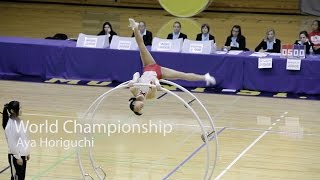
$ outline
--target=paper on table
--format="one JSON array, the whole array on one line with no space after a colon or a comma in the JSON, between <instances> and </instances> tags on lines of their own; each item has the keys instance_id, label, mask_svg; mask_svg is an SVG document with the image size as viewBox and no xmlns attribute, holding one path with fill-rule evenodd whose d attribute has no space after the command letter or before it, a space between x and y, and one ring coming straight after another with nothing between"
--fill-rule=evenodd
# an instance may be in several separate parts
<instances>
[{"instance_id":1,"label":"paper on table","mask_svg":"<svg viewBox=\"0 0 320 180\"><path fill-rule=\"evenodd\" d=\"M219 54L226 54L228 52L224 51L217 51L214 53Z\"/></svg>"},{"instance_id":2,"label":"paper on table","mask_svg":"<svg viewBox=\"0 0 320 180\"><path fill-rule=\"evenodd\" d=\"M228 54L233 55L237 55L241 53L242 52L244 51L241 50L230 50L228 53Z\"/></svg>"},{"instance_id":3,"label":"paper on table","mask_svg":"<svg viewBox=\"0 0 320 180\"><path fill-rule=\"evenodd\" d=\"M253 53L249 56L260 57L265 57L268 55L266 53L256 52Z\"/></svg>"},{"instance_id":4,"label":"paper on table","mask_svg":"<svg viewBox=\"0 0 320 180\"><path fill-rule=\"evenodd\" d=\"M268 55L273 56L281 56L281 53L267 53Z\"/></svg>"}]
</instances>

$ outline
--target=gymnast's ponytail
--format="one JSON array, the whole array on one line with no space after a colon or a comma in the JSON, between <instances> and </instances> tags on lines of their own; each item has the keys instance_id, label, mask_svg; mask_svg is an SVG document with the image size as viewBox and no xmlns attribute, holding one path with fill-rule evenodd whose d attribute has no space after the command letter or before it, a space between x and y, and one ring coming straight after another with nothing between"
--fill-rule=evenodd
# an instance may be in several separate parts
<instances>
[{"instance_id":1,"label":"gymnast's ponytail","mask_svg":"<svg viewBox=\"0 0 320 180\"><path fill-rule=\"evenodd\" d=\"M4 130L6 126L9 119L8 106L10 105L6 104L5 104L3 109L2 116L2 126Z\"/></svg>"}]
</instances>

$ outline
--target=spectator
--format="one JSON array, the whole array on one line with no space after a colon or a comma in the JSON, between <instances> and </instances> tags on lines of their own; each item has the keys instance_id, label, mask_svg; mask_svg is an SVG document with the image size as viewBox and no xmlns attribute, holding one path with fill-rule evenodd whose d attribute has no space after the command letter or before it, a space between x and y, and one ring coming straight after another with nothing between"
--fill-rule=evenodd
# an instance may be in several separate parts
<instances>
[{"instance_id":1,"label":"spectator","mask_svg":"<svg viewBox=\"0 0 320 180\"><path fill-rule=\"evenodd\" d=\"M187 39L187 35L182 33L181 30L181 23L177 21L175 23L174 21L173 29L173 33L168 34L167 39L177 39L182 38L184 39L182 40Z\"/></svg>"},{"instance_id":2,"label":"spectator","mask_svg":"<svg viewBox=\"0 0 320 180\"><path fill-rule=\"evenodd\" d=\"M310 54L310 49L312 48L313 51L313 42L312 44L309 40L309 36L307 32L308 31L301 31L299 34L299 40L296 40L294 44L301 45L305 45L306 49L306 54Z\"/></svg>"},{"instance_id":3,"label":"spectator","mask_svg":"<svg viewBox=\"0 0 320 180\"><path fill-rule=\"evenodd\" d=\"M313 43L314 47L313 45L314 53L316 54L320 54L320 21L318 20L314 20L312 26L312 32L309 33L309 35L311 43Z\"/></svg>"},{"instance_id":4,"label":"spectator","mask_svg":"<svg viewBox=\"0 0 320 180\"><path fill-rule=\"evenodd\" d=\"M271 28L266 31L266 33L265 37L255 49L256 52L267 52L280 53L281 45L281 41L275 37L275 30Z\"/></svg>"},{"instance_id":5,"label":"spectator","mask_svg":"<svg viewBox=\"0 0 320 180\"><path fill-rule=\"evenodd\" d=\"M238 25L234 25L231 30L230 35L231 36L228 36L225 43L225 47L224 48L228 50L247 50L246 45L246 38L242 35L241 31L241 27Z\"/></svg>"},{"instance_id":6,"label":"spectator","mask_svg":"<svg viewBox=\"0 0 320 180\"><path fill-rule=\"evenodd\" d=\"M113 31L112 26L109 22L105 22L102 27L102 29L98 35L98 36L101 35L107 35L109 38L109 43L111 43L112 39L113 36L116 35L117 35L117 33Z\"/></svg>"},{"instance_id":7,"label":"spectator","mask_svg":"<svg viewBox=\"0 0 320 180\"><path fill-rule=\"evenodd\" d=\"M141 35L142 35L144 42L144 43L146 46L150 45L148 46L152 45L152 38L153 40L152 32L148 31L146 28L146 23L144 21L140 21L139 24L138 28ZM134 37L134 33L133 32L132 37Z\"/></svg>"},{"instance_id":8,"label":"spectator","mask_svg":"<svg viewBox=\"0 0 320 180\"><path fill-rule=\"evenodd\" d=\"M201 33L197 34L196 40L199 41L206 41L213 40L215 43L215 39L214 36L210 34L210 28L208 24L203 24L201 27Z\"/></svg>"}]
</instances>

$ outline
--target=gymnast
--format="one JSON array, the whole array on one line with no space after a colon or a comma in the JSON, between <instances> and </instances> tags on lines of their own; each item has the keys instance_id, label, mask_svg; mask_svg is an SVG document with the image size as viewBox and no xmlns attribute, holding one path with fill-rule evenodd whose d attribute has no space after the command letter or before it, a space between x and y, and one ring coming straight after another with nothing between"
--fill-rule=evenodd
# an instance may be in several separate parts
<instances>
[{"instance_id":1,"label":"gymnast","mask_svg":"<svg viewBox=\"0 0 320 180\"><path fill-rule=\"evenodd\" d=\"M159 79L177 80L178 79L189 81L205 81L207 86L213 85L217 84L215 78L208 73L204 75L200 75L198 74L181 72L158 65L153 58L147 49L142 38L140 33L138 29L138 23L134 21L136 20L129 18L129 25L133 30L135 37L135 39L138 45L143 66L143 73L140 78L140 73L136 72L133 76L133 78L129 83L130 90L134 97L130 98L129 102L129 106L132 111L137 115L142 115L141 112L144 106L144 101L147 99L151 99L155 98L157 90L160 90L161 86L159 82ZM135 83L151 84L154 86L133 86Z\"/></svg>"}]
</instances>

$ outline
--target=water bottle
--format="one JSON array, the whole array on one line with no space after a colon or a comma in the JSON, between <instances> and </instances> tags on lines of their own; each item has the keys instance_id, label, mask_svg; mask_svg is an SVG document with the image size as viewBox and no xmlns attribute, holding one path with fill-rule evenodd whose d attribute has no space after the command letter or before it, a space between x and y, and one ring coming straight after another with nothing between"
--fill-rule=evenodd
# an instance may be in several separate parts
<instances>
[{"instance_id":1,"label":"water bottle","mask_svg":"<svg viewBox=\"0 0 320 180\"><path fill-rule=\"evenodd\" d=\"M311 45L309 51L311 56L312 55L314 54L312 46Z\"/></svg>"}]
</instances>

